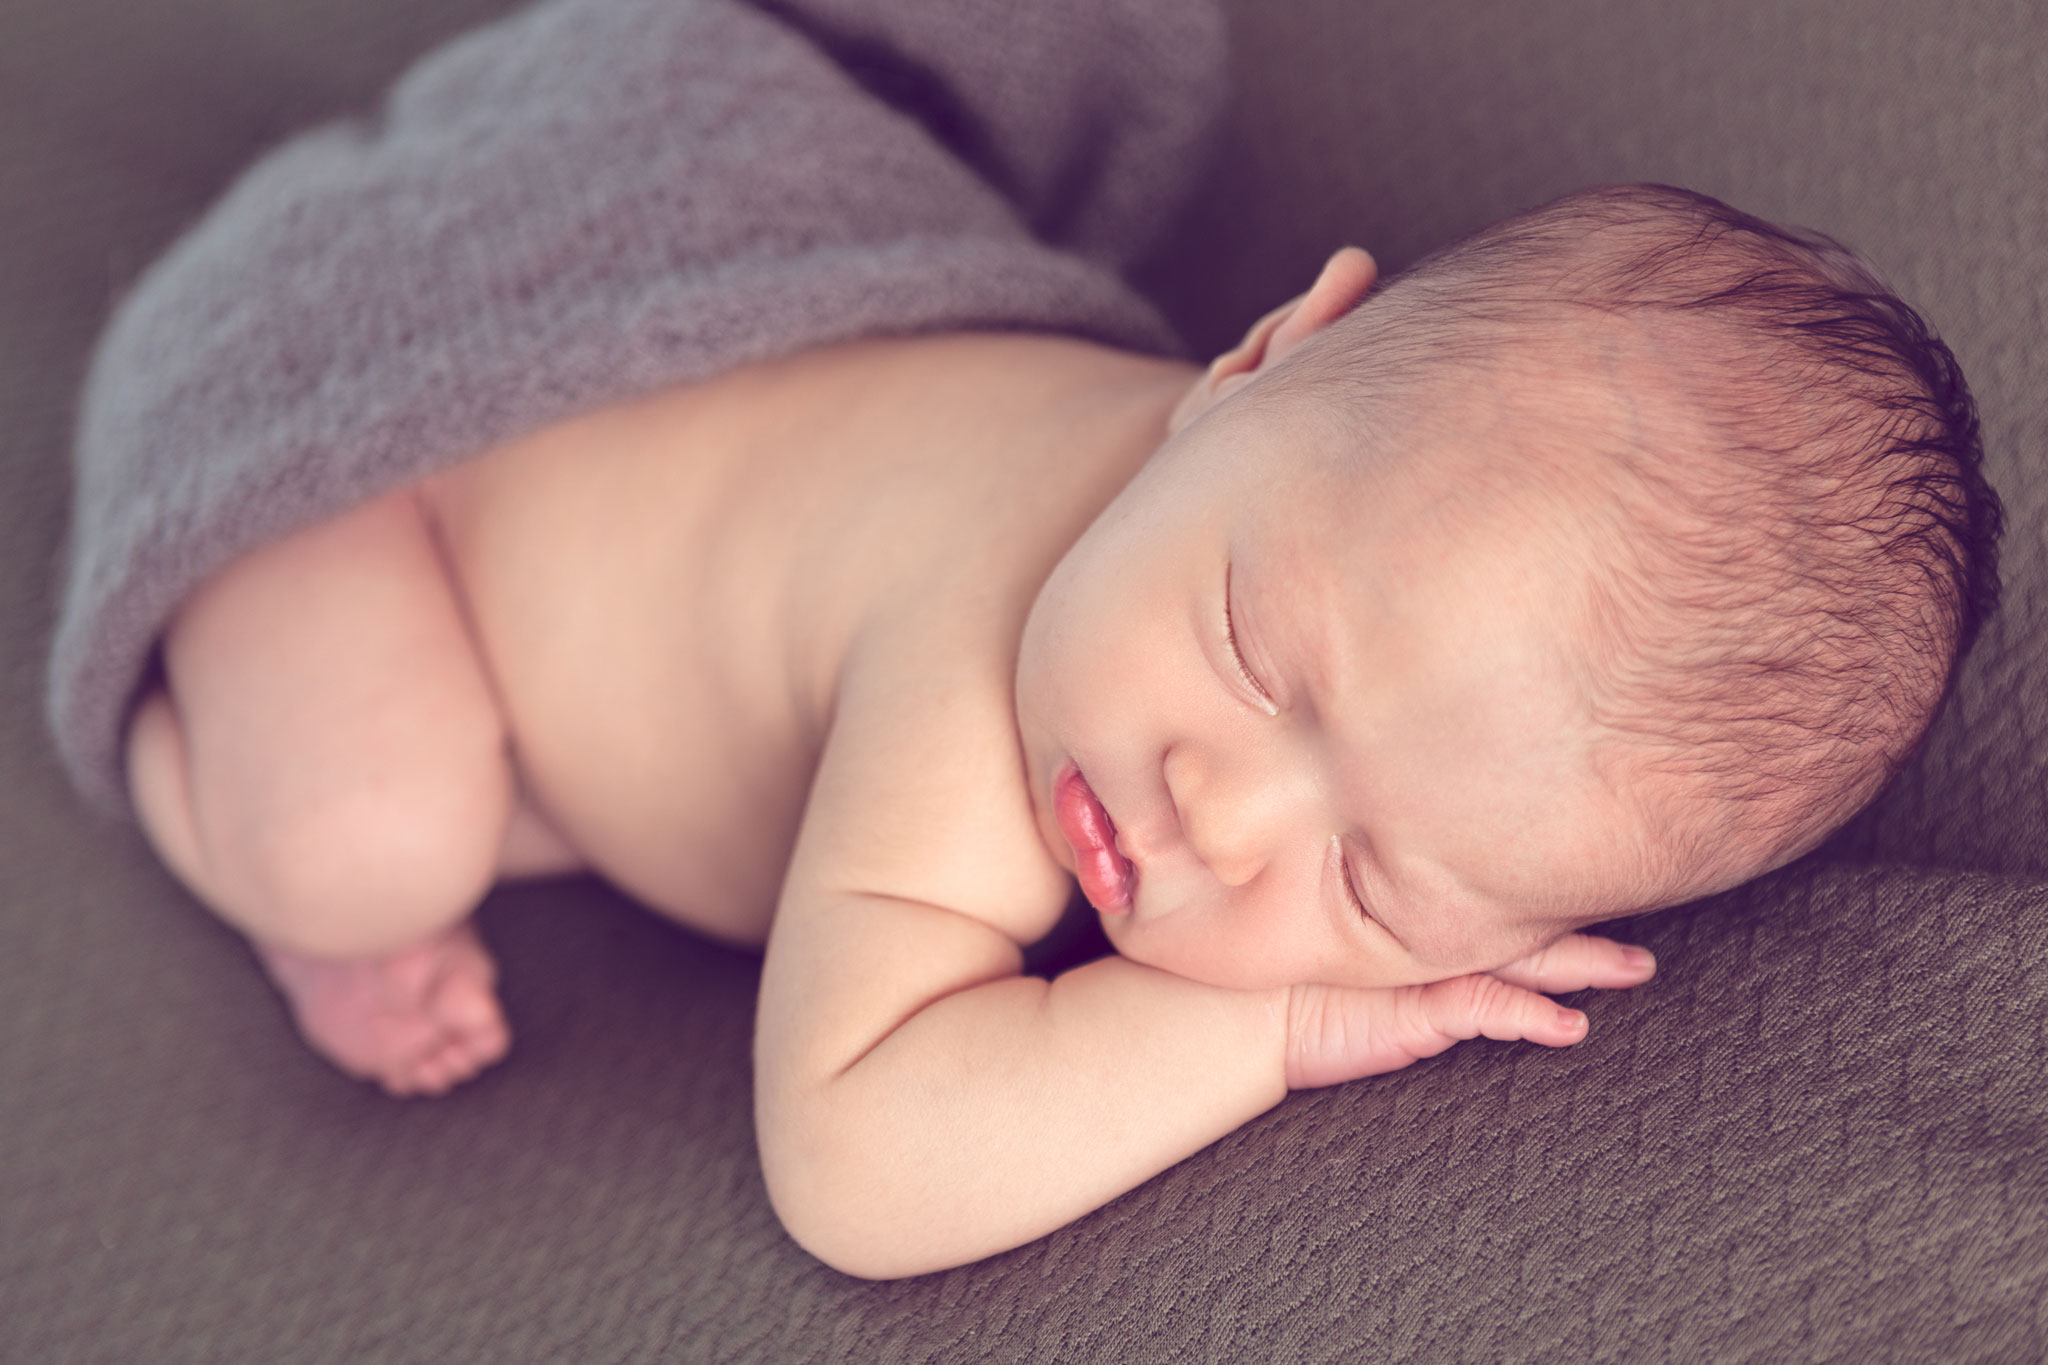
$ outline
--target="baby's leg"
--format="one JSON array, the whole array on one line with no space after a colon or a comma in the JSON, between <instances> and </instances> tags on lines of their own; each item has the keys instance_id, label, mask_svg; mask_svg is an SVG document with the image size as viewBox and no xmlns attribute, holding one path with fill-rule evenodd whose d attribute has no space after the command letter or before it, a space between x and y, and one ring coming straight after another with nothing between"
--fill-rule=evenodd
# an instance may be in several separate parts
<instances>
[{"instance_id":1,"label":"baby's leg","mask_svg":"<svg viewBox=\"0 0 2048 1365\"><path fill-rule=\"evenodd\" d=\"M250 935L311 1044L343 1068L398 1093L438 1093L498 1059L510 1041L494 991L494 967L467 920L493 881L516 798L503 721L417 498L401 492L254 552L205 585L180 611L164 639L167 688L146 699L130 728L129 784L145 829L171 869L228 921Z\"/></svg>"}]
</instances>

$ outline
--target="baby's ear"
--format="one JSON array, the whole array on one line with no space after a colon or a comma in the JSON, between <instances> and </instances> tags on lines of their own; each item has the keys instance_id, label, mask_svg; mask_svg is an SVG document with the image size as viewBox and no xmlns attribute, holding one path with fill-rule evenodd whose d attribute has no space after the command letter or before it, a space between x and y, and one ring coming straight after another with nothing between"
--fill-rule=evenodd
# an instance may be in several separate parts
<instances>
[{"instance_id":1,"label":"baby's ear","mask_svg":"<svg viewBox=\"0 0 2048 1365\"><path fill-rule=\"evenodd\" d=\"M1356 305L1377 279L1376 262L1362 247L1344 246L1331 256L1308 291L1268 312L1254 324L1237 347L1217 357L1180 400L1169 420L1169 433L1174 433Z\"/></svg>"}]
</instances>

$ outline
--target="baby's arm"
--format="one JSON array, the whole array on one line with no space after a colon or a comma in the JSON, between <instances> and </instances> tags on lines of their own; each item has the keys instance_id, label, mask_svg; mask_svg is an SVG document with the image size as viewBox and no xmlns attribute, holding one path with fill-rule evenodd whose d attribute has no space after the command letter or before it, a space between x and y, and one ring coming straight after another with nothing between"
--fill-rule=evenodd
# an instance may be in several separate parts
<instances>
[{"instance_id":1,"label":"baby's arm","mask_svg":"<svg viewBox=\"0 0 2048 1365\"><path fill-rule=\"evenodd\" d=\"M1269 1108L1282 1097L1286 994L1219 991L1111 956L1048 981L1020 976L1017 945L969 916L934 906L851 895L785 903L772 951L781 959L764 982L756 1069L759 1140L771 1197L791 1234L821 1259L849 1273L879 1278L921 1273L967 1262L1029 1241L1112 1199Z\"/></svg>"},{"instance_id":2,"label":"baby's arm","mask_svg":"<svg viewBox=\"0 0 2048 1365\"><path fill-rule=\"evenodd\" d=\"M1021 976L1020 944L1044 932L1063 901L1064 881L1013 857L1020 812L993 806L988 773L1016 770L971 714L978 703L905 685L864 697L848 684L767 950L756 1047L757 1125L768 1191L793 1237L845 1272L878 1278L914 1274L963 1263L1025 1243L1103 1204L1276 1104L1288 1090L1392 1069L1477 1034L1561 1044L1577 1041L1584 1024L1541 996L1487 976L1391 991L1220 990L1111 956L1047 981ZM1617 944L1574 938L1550 955L1546 988L1633 984L1647 973L1620 969Z\"/></svg>"},{"instance_id":3,"label":"baby's arm","mask_svg":"<svg viewBox=\"0 0 2048 1365\"><path fill-rule=\"evenodd\" d=\"M1583 1017L1490 976L1383 991L1310 987L1245 993L1202 985L1112 955L1048 981L1018 976L1016 945L967 916L934 906L852 895L784 906L794 930L776 929L781 963L764 995L756 1062L761 1151L772 1199L792 1235L820 1258L848 1273L884 1279L962 1264L1028 1242L1100 1206L1271 1108L1289 1091L1395 1070L1473 1036L1568 1045L1583 1036Z\"/></svg>"}]
</instances>

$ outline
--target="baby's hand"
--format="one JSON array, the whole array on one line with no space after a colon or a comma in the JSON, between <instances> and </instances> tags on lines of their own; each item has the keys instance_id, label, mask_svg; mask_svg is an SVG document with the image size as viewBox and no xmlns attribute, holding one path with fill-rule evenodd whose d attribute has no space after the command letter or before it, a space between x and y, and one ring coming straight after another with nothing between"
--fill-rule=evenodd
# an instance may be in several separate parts
<instances>
[{"instance_id":1,"label":"baby's hand","mask_svg":"<svg viewBox=\"0 0 2048 1365\"><path fill-rule=\"evenodd\" d=\"M1567 1047L1583 1038L1588 1022L1582 1013L1559 1006L1546 995L1590 988L1623 988L1647 982L1656 967L1648 951L1591 935L1570 934L1525 958L1491 972L1462 976L1426 985L1373 989L1312 985L1294 986L1289 1001L1286 1083L1290 1089L1312 1088L1396 1070L1476 1036Z\"/></svg>"}]
</instances>

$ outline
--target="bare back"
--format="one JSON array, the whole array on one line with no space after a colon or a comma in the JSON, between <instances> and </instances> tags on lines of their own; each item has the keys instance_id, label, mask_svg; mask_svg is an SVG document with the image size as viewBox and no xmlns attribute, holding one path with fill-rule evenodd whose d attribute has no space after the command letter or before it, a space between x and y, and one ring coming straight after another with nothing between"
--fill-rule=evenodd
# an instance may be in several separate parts
<instances>
[{"instance_id":1,"label":"bare back","mask_svg":"<svg viewBox=\"0 0 2048 1365\"><path fill-rule=\"evenodd\" d=\"M1150 452L1158 433L1136 432L1117 444L1047 439L1064 422L1087 423L1095 396L1147 369L1184 384L1185 367L1047 335L966 335L855 343L811 352L575 419L501 447L432 479L423 490L506 716L522 778L533 799L594 867L637 898L700 931L756 947L766 934L850 652L931 646L976 652L1007 677L1024 616L1051 565ZM989 778L1022 786L1021 767Z\"/></svg>"}]
</instances>

